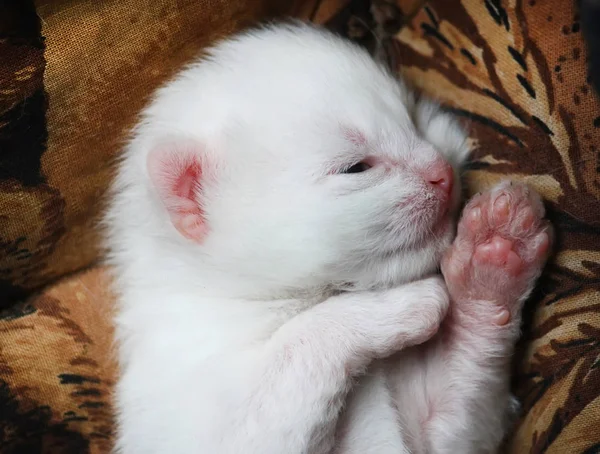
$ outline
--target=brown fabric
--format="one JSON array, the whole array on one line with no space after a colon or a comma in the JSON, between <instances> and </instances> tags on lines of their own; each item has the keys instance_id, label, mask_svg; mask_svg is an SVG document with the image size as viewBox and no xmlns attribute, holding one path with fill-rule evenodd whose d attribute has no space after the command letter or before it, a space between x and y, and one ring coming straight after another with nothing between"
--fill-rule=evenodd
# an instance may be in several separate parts
<instances>
[{"instance_id":1,"label":"brown fabric","mask_svg":"<svg viewBox=\"0 0 600 454\"><path fill-rule=\"evenodd\" d=\"M47 184L41 170L40 159L45 150L46 135L45 114L47 104L43 84L45 63L43 39L41 35L41 24L32 5L23 2L5 3L0 9L0 308L7 300L23 296L23 282L39 273L39 264L46 260L56 239L64 231L60 216L64 204L56 190Z\"/></svg>"},{"instance_id":2,"label":"brown fabric","mask_svg":"<svg viewBox=\"0 0 600 454\"><path fill-rule=\"evenodd\" d=\"M108 453L110 449L112 425L111 392L115 375L115 365L112 354L112 314L106 273L100 268L62 282L26 303L22 303L0 313L0 452L7 454L45 453L49 454L84 453Z\"/></svg>"},{"instance_id":3,"label":"brown fabric","mask_svg":"<svg viewBox=\"0 0 600 454\"><path fill-rule=\"evenodd\" d=\"M574 1L548 1L506 2L471 0L431 0L397 36L393 47L388 50L400 64L398 68L419 88L437 97L464 119L470 130L474 154L467 177L468 190L472 194L507 176L529 182L546 197L552 221L557 227L559 238L556 255L548 267L536 293L526 308L525 333L515 365L515 389L523 405L523 414L506 451L513 453L600 453L600 154L600 105L586 78L586 51L581 35Z\"/></svg>"},{"instance_id":4,"label":"brown fabric","mask_svg":"<svg viewBox=\"0 0 600 454\"><path fill-rule=\"evenodd\" d=\"M53 0L34 5L25 1L13 2L10 10L0 12L0 304L91 263L97 258L97 239L93 228L118 150L150 92L210 41L261 18L287 12L314 19L357 41L407 76L418 87L435 96L464 119L471 132L474 158L466 177L469 194L508 176L530 182L546 196L551 217L560 232L557 253L526 310L525 335L515 359L515 389L525 408L506 449L511 453L600 453L600 230L599 143L600 105L586 82L585 50L578 31L573 2L563 0L514 2L467 0L432 0L422 9L423 0L351 0L319 0L293 3L262 0L223 2L159 0L147 8L138 0L92 2ZM55 284L38 296L0 312L0 453L107 453L111 442L110 392L115 371L111 356L110 298L103 270L97 268Z\"/></svg>"}]
</instances>

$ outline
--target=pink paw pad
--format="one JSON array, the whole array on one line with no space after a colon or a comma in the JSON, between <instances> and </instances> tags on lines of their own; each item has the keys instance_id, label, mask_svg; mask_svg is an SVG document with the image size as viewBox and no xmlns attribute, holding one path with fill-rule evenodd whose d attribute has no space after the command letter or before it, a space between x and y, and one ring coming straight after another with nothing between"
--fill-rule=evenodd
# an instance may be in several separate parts
<instances>
[{"instance_id":1,"label":"pink paw pad","mask_svg":"<svg viewBox=\"0 0 600 454\"><path fill-rule=\"evenodd\" d=\"M513 249L513 242L499 236L494 236L489 240L476 246L473 256L473 265L480 265L487 264L499 267L503 267L509 273L516 276L519 272L523 263L521 259Z\"/></svg>"},{"instance_id":2,"label":"pink paw pad","mask_svg":"<svg viewBox=\"0 0 600 454\"><path fill-rule=\"evenodd\" d=\"M476 196L467 204L459 223L457 237L442 261L442 270L449 290L455 303L465 306L480 301L492 302L487 317L498 325L505 325L510 321L523 298L531 289L545 261L550 249L552 229L543 219L544 208L540 197L526 185L502 183L492 190Z\"/></svg>"}]
</instances>

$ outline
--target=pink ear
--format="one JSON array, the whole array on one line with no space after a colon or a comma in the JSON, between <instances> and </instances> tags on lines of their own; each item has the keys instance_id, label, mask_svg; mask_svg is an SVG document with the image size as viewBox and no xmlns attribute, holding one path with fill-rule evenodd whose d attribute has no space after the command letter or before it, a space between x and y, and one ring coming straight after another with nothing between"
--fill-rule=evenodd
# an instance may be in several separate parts
<instances>
[{"instance_id":1,"label":"pink ear","mask_svg":"<svg viewBox=\"0 0 600 454\"><path fill-rule=\"evenodd\" d=\"M172 222L176 229L185 237L197 242L201 242L207 233L207 229L202 209L197 201L197 195L201 192L202 176L201 148L196 145L182 144L184 145L168 145L151 151L148 157L147 166L150 178L169 214Z\"/></svg>"}]
</instances>

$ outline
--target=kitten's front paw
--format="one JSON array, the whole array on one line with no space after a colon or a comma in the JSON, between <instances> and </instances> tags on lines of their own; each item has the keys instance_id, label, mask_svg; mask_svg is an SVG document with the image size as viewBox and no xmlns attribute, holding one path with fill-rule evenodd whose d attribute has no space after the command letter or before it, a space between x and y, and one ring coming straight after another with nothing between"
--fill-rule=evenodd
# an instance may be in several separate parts
<instances>
[{"instance_id":1,"label":"kitten's front paw","mask_svg":"<svg viewBox=\"0 0 600 454\"><path fill-rule=\"evenodd\" d=\"M467 205L460 220L456 239L442 260L442 270L451 296L457 308L465 312L480 312L482 302L486 302L494 312L489 316L498 325L506 324L520 308L522 302L532 289L547 257L552 237L552 228L544 219L544 206L538 194L524 184L512 184L505 181L486 193L475 196Z\"/></svg>"},{"instance_id":2,"label":"kitten's front paw","mask_svg":"<svg viewBox=\"0 0 600 454\"><path fill-rule=\"evenodd\" d=\"M448 310L450 298L444 281L441 276L435 276L411 283L398 288L384 291L380 302L372 308L371 318L373 322L371 335L377 348L375 356L384 357L408 347L424 343L436 334Z\"/></svg>"}]
</instances>

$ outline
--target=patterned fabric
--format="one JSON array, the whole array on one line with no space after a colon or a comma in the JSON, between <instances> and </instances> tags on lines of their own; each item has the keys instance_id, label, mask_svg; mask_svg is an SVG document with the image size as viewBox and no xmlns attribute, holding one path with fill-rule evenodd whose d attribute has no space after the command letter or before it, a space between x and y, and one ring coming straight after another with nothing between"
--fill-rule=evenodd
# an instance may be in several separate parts
<instances>
[{"instance_id":1,"label":"patterned fabric","mask_svg":"<svg viewBox=\"0 0 600 454\"><path fill-rule=\"evenodd\" d=\"M559 236L555 257L548 266L538 290L526 308L524 335L515 363L515 390L523 405L523 413L507 450L512 453L600 453L600 172L600 104L587 79L586 54L574 1L550 1L504 2L489 0L431 1L396 35L394 43L388 49L391 61L400 62L397 69L422 90L440 99L449 109L463 118L470 129L474 154L466 179L470 194L476 192L507 176L530 183L546 197L551 220L557 228Z\"/></svg>"},{"instance_id":2,"label":"patterned fabric","mask_svg":"<svg viewBox=\"0 0 600 454\"><path fill-rule=\"evenodd\" d=\"M107 275L100 269L94 269L61 283L25 303L21 303L0 313L0 452L4 454L52 454L109 453L111 445L112 421L111 392L116 370L112 355L112 330Z\"/></svg>"},{"instance_id":3,"label":"patterned fabric","mask_svg":"<svg viewBox=\"0 0 600 454\"><path fill-rule=\"evenodd\" d=\"M0 310L0 368L0 453L107 453L111 447L112 425L110 393L116 377L111 348L111 301L104 272L98 268L76 274L25 300L26 295L66 274L87 267L97 259L97 239L94 226L120 145L151 91L213 40L261 18L287 14L313 19L358 42L405 76L417 87L441 99L448 109L463 117L471 133L474 155L465 178L471 194L506 176L530 182L547 198L550 215L560 234L556 253L526 310L524 336L515 359L515 387L524 409L505 450L510 453L600 453L600 189L599 164L600 106L586 79L586 55L573 0L511 2L496 0L410 0L318 0L291 2L280 0L187 1L157 0L149 9L139 0L108 0L97 2L21 0L0 5Z\"/></svg>"}]
</instances>

